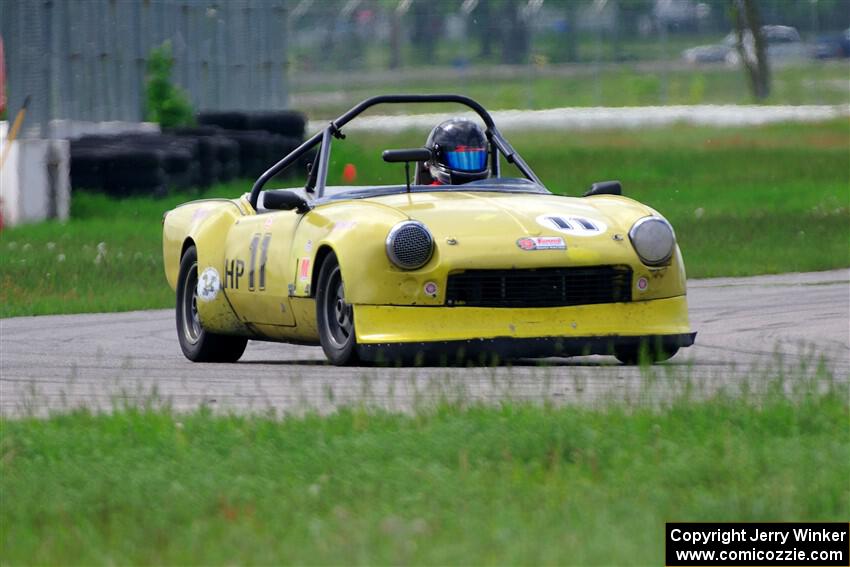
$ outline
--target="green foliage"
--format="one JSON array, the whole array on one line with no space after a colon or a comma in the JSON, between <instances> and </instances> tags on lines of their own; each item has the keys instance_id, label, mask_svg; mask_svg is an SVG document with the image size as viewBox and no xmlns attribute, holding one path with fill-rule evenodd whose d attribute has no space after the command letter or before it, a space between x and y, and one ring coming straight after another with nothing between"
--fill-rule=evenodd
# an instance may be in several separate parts
<instances>
[{"instance_id":1,"label":"green foliage","mask_svg":"<svg viewBox=\"0 0 850 567\"><path fill-rule=\"evenodd\" d=\"M689 104L702 104L705 96L706 84L705 75L696 72L690 79L687 99Z\"/></svg>"},{"instance_id":2,"label":"green foliage","mask_svg":"<svg viewBox=\"0 0 850 567\"><path fill-rule=\"evenodd\" d=\"M146 77L146 117L148 121L159 123L162 127L171 127L189 125L194 123L193 112L186 93L171 83L171 76L174 60L172 56L171 45L169 41L165 41L160 47L152 49L147 62Z\"/></svg>"},{"instance_id":3,"label":"green foliage","mask_svg":"<svg viewBox=\"0 0 850 567\"><path fill-rule=\"evenodd\" d=\"M753 378L749 394L681 397L653 409L650 404L604 404L598 408L538 406L507 402L495 407L465 404L447 405L409 415L350 409L328 416L291 417L215 415L206 409L187 414L118 405L111 413L94 415L84 410L45 419L0 420L0 555L7 564L316 564L489 564L662 565L664 521L845 521L850 514L850 438L846 383L791 374L782 379ZM668 379L681 387L689 378L679 372Z\"/></svg>"},{"instance_id":4,"label":"green foliage","mask_svg":"<svg viewBox=\"0 0 850 567\"><path fill-rule=\"evenodd\" d=\"M577 196L597 180L620 179L626 195L656 208L674 224L690 278L820 270L850 266L850 138L845 119L819 124L788 124L742 128L697 128L683 125L664 128L567 133L538 131L510 133L509 138L552 191ZM75 192L70 223L51 222L4 230L0 235L0 316L122 310L167 307L173 305L173 293L165 282L161 257L161 216L164 211L199 194L174 194L165 199L137 198L115 201L103 196ZM428 131L385 135L350 132L347 140L334 142L328 183L341 184L344 165L356 164L359 184L403 183L403 168L381 161L382 149L420 146ZM251 182L245 181L216 187L202 196L234 197L250 190ZM100 242L107 248L105 254L97 250Z\"/></svg>"}]
</instances>

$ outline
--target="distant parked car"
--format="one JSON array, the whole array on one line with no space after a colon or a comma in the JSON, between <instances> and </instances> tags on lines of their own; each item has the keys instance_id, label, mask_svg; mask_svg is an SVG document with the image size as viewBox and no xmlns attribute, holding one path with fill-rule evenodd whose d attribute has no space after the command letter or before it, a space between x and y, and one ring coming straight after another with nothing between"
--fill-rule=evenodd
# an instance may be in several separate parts
<instances>
[{"instance_id":1,"label":"distant parked car","mask_svg":"<svg viewBox=\"0 0 850 567\"><path fill-rule=\"evenodd\" d=\"M850 57L850 28L839 34L825 35L818 37L815 42L812 53L813 57L818 59L841 58L846 58Z\"/></svg>"},{"instance_id":2,"label":"distant parked car","mask_svg":"<svg viewBox=\"0 0 850 567\"><path fill-rule=\"evenodd\" d=\"M761 28L766 40L768 58L773 61L803 60L807 55L806 48L800 37L799 33L794 27L777 25L766 25ZM737 66L740 62L740 57L736 47L737 41L737 34L733 31L728 34L720 44L707 45L694 47L683 51L682 56L688 63L693 64L724 62L732 66ZM752 34L745 30L743 38L744 49L750 57L754 57L755 49Z\"/></svg>"},{"instance_id":3,"label":"distant parked car","mask_svg":"<svg viewBox=\"0 0 850 567\"><path fill-rule=\"evenodd\" d=\"M715 44L711 45L697 46L683 51L682 55L686 62L692 65L704 63L721 63L725 62L728 55L735 48L724 44Z\"/></svg>"}]
</instances>

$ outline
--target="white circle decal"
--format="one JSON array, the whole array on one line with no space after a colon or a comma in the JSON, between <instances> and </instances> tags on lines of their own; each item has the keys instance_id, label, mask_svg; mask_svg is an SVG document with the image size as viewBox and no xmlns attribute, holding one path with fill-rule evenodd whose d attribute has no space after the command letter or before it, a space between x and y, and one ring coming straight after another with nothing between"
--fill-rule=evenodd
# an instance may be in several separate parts
<instances>
[{"instance_id":1,"label":"white circle decal","mask_svg":"<svg viewBox=\"0 0 850 567\"><path fill-rule=\"evenodd\" d=\"M545 228L574 236L595 236L604 233L607 229L607 225L600 220L579 216L573 216L561 214L545 214L537 217L536 222Z\"/></svg>"},{"instance_id":2,"label":"white circle decal","mask_svg":"<svg viewBox=\"0 0 850 567\"><path fill-rule=\"evenodd\" d=\"M208 267L203 272L198 279L197 288L197 297L204 301L211 301L216 298L221 286L221 282L219 274L216 269L212 267Z\"/></svg>"}]
</instances>

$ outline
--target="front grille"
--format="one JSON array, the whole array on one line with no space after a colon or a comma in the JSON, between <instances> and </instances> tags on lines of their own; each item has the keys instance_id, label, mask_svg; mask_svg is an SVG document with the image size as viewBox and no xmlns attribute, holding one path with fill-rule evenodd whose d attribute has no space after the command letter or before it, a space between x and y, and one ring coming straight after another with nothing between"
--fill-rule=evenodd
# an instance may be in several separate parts
<instances>
[{"instance_id":1,"label":"front grille","mask_svg":"<svg viewBox=\"0 0 850 567\"><path fill-rule=\"evenodd\" d=\"M631 301L632 270L627 266L596 266L584 267L501 270L471 270L449 276L446 290L447 306L500 307L556 307Z\"/></svg>"}]
</instances>

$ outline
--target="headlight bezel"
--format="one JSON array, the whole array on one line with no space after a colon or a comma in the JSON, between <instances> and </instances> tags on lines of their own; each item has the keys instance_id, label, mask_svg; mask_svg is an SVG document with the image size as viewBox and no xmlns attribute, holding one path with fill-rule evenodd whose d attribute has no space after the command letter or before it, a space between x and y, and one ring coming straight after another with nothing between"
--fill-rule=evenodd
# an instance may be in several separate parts
<instances>
[{"instance_id":1,"label":"headlight bezel","mask_svg":"<svg viewBox=\"0 0 850 567\"><path fill-rule=\"evenodd\" d=\"M634 223L629 231L629 237L632 247L643 264L652 267L657 267L669 265L675 253L677 242L675 232L671 224L664 218L658 215L650 215L639 219ZM640 242L640 238L638 233L642 227L649 226L649 223L659 223L669 230L670 238L670 244L669 248L663 255L657 254L648 254L645 242Z\"/></svg>"},{"instance_id":2,"label":"headlight bezel","mask_svg":"<svg viewBox=\"0 0 850 567\"><path fill-rule=\"evenodd\" d=\"M406 271L412 271L420 269L429 263L433 257L435 249L435 240L433 235L425 224L417 220L409 219L395 224L390 230L385 240L385 248L386 254L391 264L397 268ZM427 236L430 244L429 251L426 258L419 264L412 264L406 263L399 259L394 248L395 240L399 232L406 227L412 225L421 228Z\"/></svg>"}]
</instances>

